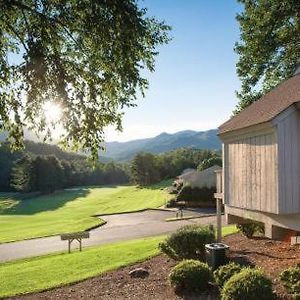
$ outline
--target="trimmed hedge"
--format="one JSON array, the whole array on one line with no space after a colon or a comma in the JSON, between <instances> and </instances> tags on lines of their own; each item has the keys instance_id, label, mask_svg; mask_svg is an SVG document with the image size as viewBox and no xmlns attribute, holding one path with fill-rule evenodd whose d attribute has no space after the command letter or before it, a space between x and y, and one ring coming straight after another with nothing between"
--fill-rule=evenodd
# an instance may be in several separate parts
<instances>
[{"instance_id":1,"label":"trimmed hedge","mask_svg":"<svg viewBox=\"0 0 300 300\"><path fill-rule=\"evenodd\" d=\"M231 263L221 266L216 270L215 270L213 274L214 276L214 280L221 290L222 289L224 285L233 275L237 274L242 270L242 266L233 262L231 262Z\"/></svg>"},{"instance_id":2,"label":"trimmed hedge","mask_svg":"<svg viewBox=\"0 0 300 300\"><path fill-rule=\"evenodd\" d=\"M270 300L275 298L272 291L272 281L265 276L260 269L256 269L244 268L242 271L232 276L225 284L222 290L221 295L221 300L239 300L243 299L252 300Z\"/></svg>"},{"instance_id":3,"label":"trimmed hedge","mask_svg":"<svg viewBox=\"0 0 300 300\"><path fill-rule=\"evenodd\" d=\"M211 270L208 265L199 261L195 260L184 260L177 265L170 271L169 277L171 284L177 289L186 289L190 291L203 291L207 289L209 280L212 278L212 274Z\"/></svg>"},{"instance_id":4,"label":"trimmed hedge","mask_svg":"<svg viewBox=\"0 0 300 300\"><path fill-rule=\"evenodd\" d=\"M190 225L186 225L175 232L166 238L166 240L160 243L159 247L163 253L176 260L185 259L194 259L205 260L205 244L211 243L215 242L215 234L214 230L212 226Z\"/></svg>"}]
</instances>

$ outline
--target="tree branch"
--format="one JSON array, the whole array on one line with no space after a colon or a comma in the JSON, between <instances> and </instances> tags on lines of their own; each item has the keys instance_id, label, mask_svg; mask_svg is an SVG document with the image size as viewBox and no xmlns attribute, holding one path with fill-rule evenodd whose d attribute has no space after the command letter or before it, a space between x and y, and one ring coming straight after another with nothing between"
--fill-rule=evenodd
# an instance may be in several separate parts
<instances>
[{"instance_id":1,"label":"tree branch","mask_svg":"<svg viewBox=\"0 0 300 300\"><path fill-rule=\"evenodd\" d=\"M11 6L15 6L21 9L22 9L22 11L26 10L31 12L37 15L48 22L55 23L62 27L65 32L80 49L84 54L86 54L84 50L82 48L78 43L72 34L67 28L65 24L59 20L45 15L45 14L40 12L33 8L21 2L13 0L10 1Z\"/></svg>"},{"instance_id":2,"label":"tree branch","mask_svg":"<svg viewBox=\"0 0 300 300\"><path fill-rule=\"evenodd\" d=\"M22 38L19 34L6 20L2 20L4 23L16 36L17 37L24 48L27 53L28 51L28 49L25 43ZM10 18L6 15L4 15L7 17L8 20Z\"/></svg>"}]
</instances>

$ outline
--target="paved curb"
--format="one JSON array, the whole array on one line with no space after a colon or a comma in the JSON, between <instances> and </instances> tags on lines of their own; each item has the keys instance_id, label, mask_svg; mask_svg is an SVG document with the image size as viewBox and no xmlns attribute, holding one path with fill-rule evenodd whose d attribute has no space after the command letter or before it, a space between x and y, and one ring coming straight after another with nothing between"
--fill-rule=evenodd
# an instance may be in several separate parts
<instances>
[{"instance_id":1,"label":"paved curb","mask_svg":"<svg viewBox=\"0 0 300 300\"><path fill-rule=\"evenodd\" d=\"M181 221L188 220L197 219L205 217L209 217L216 216L216 214L203 214L205 215L197 216L191 216L180 218L173 218L165 219L166 222L172 222Z\"/></svg>"}]
</instances>

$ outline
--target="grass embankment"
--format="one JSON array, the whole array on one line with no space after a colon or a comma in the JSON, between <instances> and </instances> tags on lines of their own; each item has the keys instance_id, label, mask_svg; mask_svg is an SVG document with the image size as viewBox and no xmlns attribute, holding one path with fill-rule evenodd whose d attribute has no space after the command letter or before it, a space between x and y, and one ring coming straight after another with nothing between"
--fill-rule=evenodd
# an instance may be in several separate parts
<instances>
[{"instance_id":1,"label":"grass embankment","mask_svg":"<svg viewBox=\"0 0 300 300\"><path fill-rule=\"evenodd\" d=\"M85 230L104 222L99 219L91 216L100 214L126 212L139 210L147 208L155 208L163 205L170 196L162 188L168 185L171 182L163 182L163 183L143 188L132 186L86 187L59 192L49 195L40 196L30 199L21 199L18 194L0 193L0 243L58 234Z\"/></svg>"},{"instance_id":2,"label":"grass embankment","mask_svg":"<svg viewBox=\"0 0 300 300\"><path fill-rule=\"evenodd\" d=\"M74 252L70 254L57 254L33 258L0 264L0 297L10 296L18 294L26 293L43 290L92 277L107 271L111 270L143 260L155 255L159 252L157 246L164 237L155 237L124 242L86 249L82 252Z\"/></svg>"},{"instance_id":3,"label":"grass embankment","mask_svg":"<svg viewBox=\"0 0 300 300\"><path fill-rule=\"evenodd\" d=\"M55 254L33 258L19 260L12 262L0 263L0 297L13 296L13 295L39 291L83 280L120 267L142 261L159 253L158 247L158 243L163 240L166 236L160 236L115 243L107 245L84 249L83 252L74 252L70 254ZM225 226L222 231L224 236L238 231L235 226Z\"/></svg>"}]
</instances>

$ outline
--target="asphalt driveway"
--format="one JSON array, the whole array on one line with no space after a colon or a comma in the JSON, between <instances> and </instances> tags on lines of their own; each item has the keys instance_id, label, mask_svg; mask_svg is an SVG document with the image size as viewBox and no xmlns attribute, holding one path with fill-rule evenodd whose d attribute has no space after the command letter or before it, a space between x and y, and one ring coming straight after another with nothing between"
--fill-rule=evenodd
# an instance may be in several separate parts
<instances>
[{"instance_id":1,"label":"asphalt driveway","mask_svg":"<svg viewBox=\"0 0 300 300\"><path fill-rule=\"evenodd\" d=\"M108 215L103 215L100 217L108 223L90 231L90 238L83 241L83 247L92 246L133 239L169 233L174 231L184 225L191 224L216 224L216 217L211 215L215 212L210 209L202 209L200 210L192 210L184 211L184 216L189 216L191 215L201 217L196 219L183 220L172 222L166 222L165 219L176 217L176 211L156 210L147 210L142 212ZM35 256L56 252L67 251L67 241L61 241L59 235L50 237L40 238L10 243L0 244L0 262ZM78 247L75 240L72 245L73 248Z\"/></svg>"}]
</instances>

